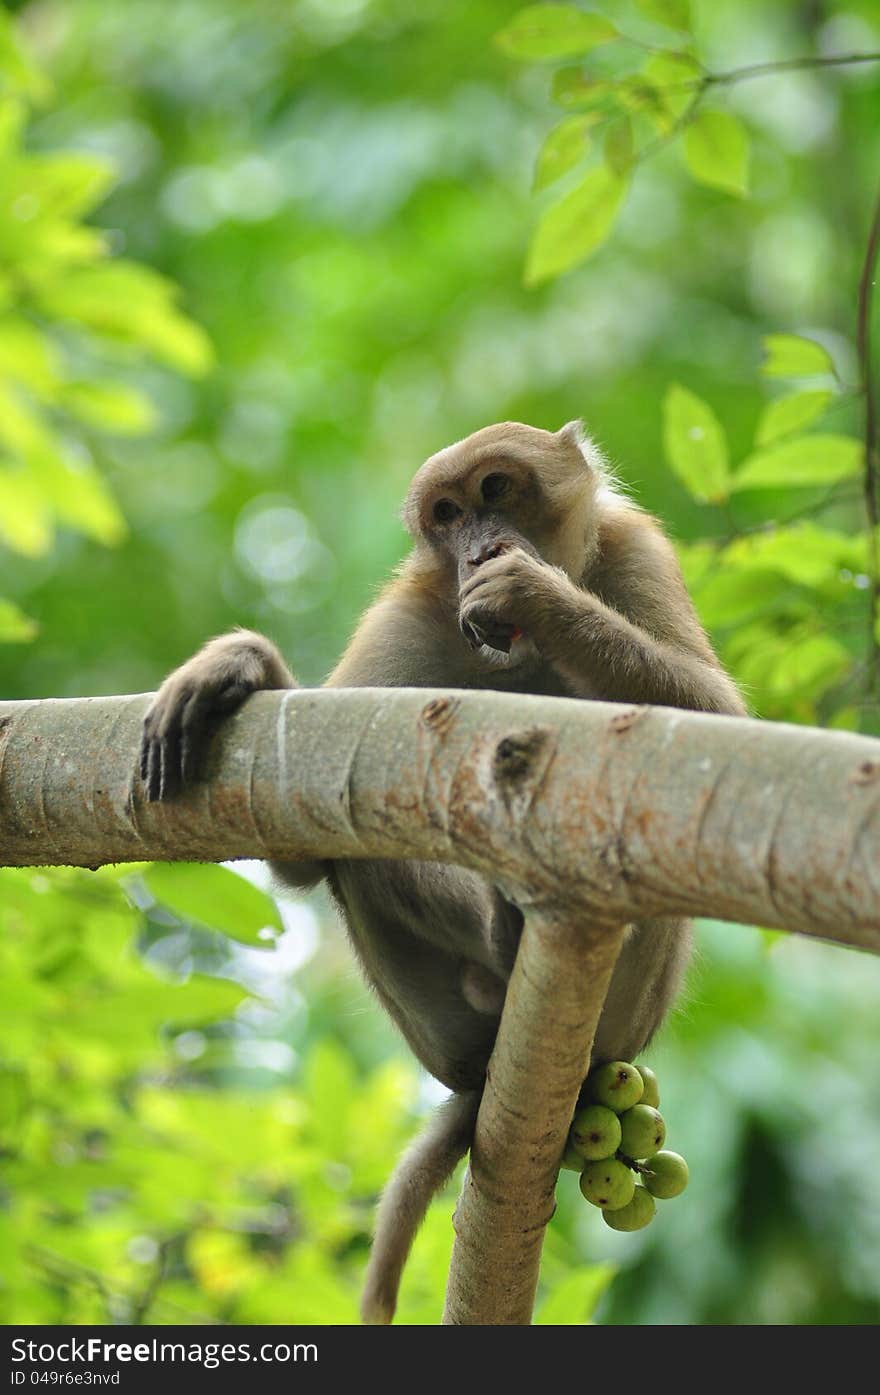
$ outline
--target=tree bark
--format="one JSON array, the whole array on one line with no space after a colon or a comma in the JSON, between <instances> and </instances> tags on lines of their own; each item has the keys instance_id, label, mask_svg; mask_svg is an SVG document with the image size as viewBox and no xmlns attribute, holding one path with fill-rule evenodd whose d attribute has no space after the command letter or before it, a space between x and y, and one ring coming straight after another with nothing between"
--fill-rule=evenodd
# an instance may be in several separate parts
<instances>
[{"instance_id":1,"label":"tree bark","mask_svg":"<svg viewBox=\"0 0 880 1395\"><path fill-rule=\"evenodd\" d=\"M530 1320L543 1235L552 1210L556 1170L624 926L628 921L664 915L698 915L778 927L880 952L880 741L853 735L665 709L485 693L396 688L258 693L218 728L201 781L173 804L148 805L134 777L146 696L0 704L0 865L70 864L89 867L122 860L411 858L460 863L490 877L525 912L525 926L482 1102L469 1171L456 1216L457 1233L444 1318L447 1323L522 1323Z\"/></svg>"},{"instance_id":2,"label":"tree bark","mask_svg":"<svg viewBox=\"0 0 880 1395\"><path fill-rule=\"evenodd\" d=\"M152 859L412 857L459 863L483 872L527 907L566 905L606 925L658 915L701 915L792 930L878 951L880 947L880 741L855 735L667 709L488 693L366 688L259 693L219 727L202 781L172 805L146 804L133 778L147 696L0 703L0 865L66 864L93 867L109 862Z\"/></svg>"}]
</instances>

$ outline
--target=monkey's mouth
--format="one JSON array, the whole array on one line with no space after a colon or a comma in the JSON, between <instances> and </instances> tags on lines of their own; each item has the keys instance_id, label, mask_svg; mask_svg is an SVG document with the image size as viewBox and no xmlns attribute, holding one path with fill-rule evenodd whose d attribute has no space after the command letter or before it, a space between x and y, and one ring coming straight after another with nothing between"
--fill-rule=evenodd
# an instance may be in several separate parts
<instances>
[{"instance_id":1,"label":"monkey's mouth","mask_svg":"<svg viewBox=\"0 0 880 1395\"><path fill-rule=\"evenodd\" d=\"M534 658L537 652L533 642L518 629L511 637L508 649L499 649L487 643L482 644L478 651L481 658L495 668L512 668L517 667Z\"/></svg>"}]
</instances>

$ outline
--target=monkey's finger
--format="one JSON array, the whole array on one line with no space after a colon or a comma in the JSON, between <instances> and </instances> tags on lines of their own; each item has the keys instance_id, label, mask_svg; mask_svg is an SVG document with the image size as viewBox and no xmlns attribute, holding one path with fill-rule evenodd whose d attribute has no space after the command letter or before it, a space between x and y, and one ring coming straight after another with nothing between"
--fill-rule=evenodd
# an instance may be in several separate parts
<instances>
[{"instance_id":1,"label":"monkey's finger","mask_svg":"<svg viewBox=\"0 0 880 1395\"><path fill-rule=\"evenodd\" d=\"M145 778L146 797L149 802L155 802L160 799L161 768L158 743L155 738L150 740L147 757L147 768Z\"/></svg>"}]
</instances>

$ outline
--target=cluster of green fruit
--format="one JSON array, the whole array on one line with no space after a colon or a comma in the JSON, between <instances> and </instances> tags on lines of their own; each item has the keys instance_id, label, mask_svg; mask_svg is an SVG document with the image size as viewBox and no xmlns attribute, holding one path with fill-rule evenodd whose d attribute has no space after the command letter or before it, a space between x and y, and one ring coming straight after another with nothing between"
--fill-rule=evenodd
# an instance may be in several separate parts
<instances>
[{"instance_id":1,"label":"cluster of green fruit","mask_svg":"<svg viewBox=\"0 0 880 1395\"><path fill-rule=\"evenodd\" d=\"M649 1068L618 1061L598 1066L587 1078L585 1091L588 1102L576 1111L561 1166L580 1172L580 1189L586 1200L601 1208L606 1224L618 1231L637 1231L648 1225L655 1215L655 1198L670 1199L685 1191L688 1181L688 1165L678 1153L662 1151L667 1129L659 1108L659 1090L656 1075Z\"/></svg>"}]
</instances>

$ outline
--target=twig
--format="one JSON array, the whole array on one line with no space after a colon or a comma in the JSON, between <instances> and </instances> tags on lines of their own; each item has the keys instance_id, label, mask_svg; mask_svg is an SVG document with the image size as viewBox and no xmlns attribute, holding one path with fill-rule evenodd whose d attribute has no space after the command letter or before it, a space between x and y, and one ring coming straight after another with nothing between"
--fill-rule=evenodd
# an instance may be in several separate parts
<instances>
[{"instance_id":1,"label":"twig","mask_svg":"<svg viewBox=\"0 0 880 1395\"><path fill-rule=\"evenodd\" d=\"M880 420L873 374L871 320L874 285L880 241L880 192L878 190L859 283L858 304L857 347L862 387L865 399L864 454L864 499L869 531L868 542L871 578L869 628L868 695L875 695L880 687L880 637L877 632L880 621L880 541L877 534L880 521L880 505L878 501L878 472L880 468Z\"/></svg>"},{"instance_id":2,"label":"twig","mask_svg":"<svg viewBox=\"0 0 880 1395\"><path fill-rule=\"evenodd\" d=\"M880 52L841 55L819 56L807 56L793 59L772 61L751 65L721 73L709 73L701 80L708 85L728 85L741 81L776 73L874 62L880 62Z\"/></svg>"}]
</instances>

